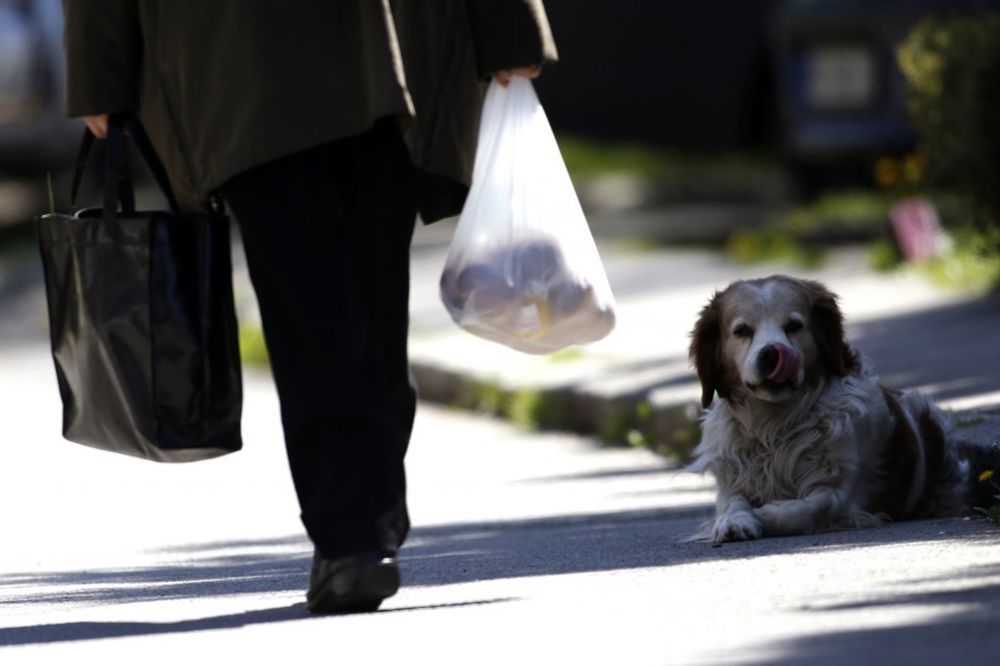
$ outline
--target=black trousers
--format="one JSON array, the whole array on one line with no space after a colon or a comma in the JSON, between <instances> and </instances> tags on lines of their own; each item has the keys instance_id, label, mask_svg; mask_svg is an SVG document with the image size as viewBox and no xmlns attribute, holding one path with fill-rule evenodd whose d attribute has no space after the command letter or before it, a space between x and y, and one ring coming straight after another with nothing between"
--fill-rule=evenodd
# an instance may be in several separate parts
<instances>
[{"instance_id":1,"label":"black trousers","mask_svg":"<svg viewBox=\"0 0 1000 666\"><path fill-rule=\"evenodd\" d=\"M412 427L416 401L407 361L409 250L416 213L413 167L393 121L383 118L371 131L268 163L233 178L220 190L240 225L250 275L258 300L273 374L279 396L288 457L306 531L322 555L329 558L366 551L396 552L409 531L403 461Z\"/></svg>"}]
</instances>

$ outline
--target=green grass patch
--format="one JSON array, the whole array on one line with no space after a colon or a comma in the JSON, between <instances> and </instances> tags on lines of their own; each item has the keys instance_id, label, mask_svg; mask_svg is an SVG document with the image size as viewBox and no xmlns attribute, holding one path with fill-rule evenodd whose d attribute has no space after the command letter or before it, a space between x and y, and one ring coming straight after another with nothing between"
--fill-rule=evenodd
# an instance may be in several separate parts
<instances>
[{"instance_id":1,"label":"green grass patch","mask_svg":"<svg viewBox=\"0 0 1000 666\"><path fill-rule=\"evenodd\" d=\"M980 509L981 514L995 524L1000 525L1000 504L998 504L993 506L988 509Z\"/></svg>"},{"instance_id":2,"label":"green grass patch","mask_svg":"<svg viewBox=\"0 0 1000 666\"><path fill-rule=\"evenodd\" d=\"M869 242L869 264L877 270L889 271L901 265L903 261L890 236L891 232L889 216L896 197L887 193L864 190L848 190L829 193L812 202L777 214L767 221L760 230L734 234L726 244L725 251L731 259L744 263L757 263L767 261L779 261L806 267L814 267L822 263L825 255L824 248L831 244ZM948 221L960 218L964 214L958 198L948 192L937 192L926 195L934 204L942 220Z\"/></svg>"},{"instance_id":3,"label":"green grass patch","mask_svg":"<svg viewBox=\"0 0 1000 666\"><path fill-rule=\"evenodd\" d=\"M607 443L620 444L629 442L631 433L637 429L634 409L626 405L612 406L609 413L603 415L598 426L598 435L601 440ZM635 439L634 433L631 439Z\"/></svg>"},{"instance_id":4,"label":"green grass patch","mask_svg":"<svg viewBox=\"0 0 1000 666\"><path fill-rule=\"evenodd\" d=\"M622 174L654 176L691 174L696 175L716 174L722 176L746 178L759 176L763 173L776 174L782 171L780 163L769 156L740 153L706 154L689 154L661 148L653 145L630 142L617 142L594 140L575 136L559 135L558 142L563 158L570 173L582 176L606 174Z\"/></svg>"},{"instance_id":5,"label":"green grass patch","mask_svg":"<svg viewBox=\"0 0 1000 666\"><path fill-rule=\"evenodd\" d=\"M508 390L493 382L484 381L472 384L453 406L501 418L524 430L550 430L571 428L568 396L563 392L532 389ZM691 459L691 453L700 439L700 426L696 421L686 422L674 432L661 434L656 432L653 409L647 401L634 404L623 402L611 407L597 418L597 436L605 445L645 448L663 457L683 462Z\"/></svg>"},{"instance_id":6,"label":"green grass patch","mask_svg":"<svg viewBox=\"0 0 1000 666\"><path fill-rule=\"evenodd\" d=\"M559 392L530 389L509 390L493 382L483 381L474 383L455 403L456 407L502 418L525 430L551 429L564 427L568 409L567 398Z\"/></svg>"},{"instance_id":7,"label":"green grass patch","mask_svg":"<svg viewBox=\"0 0 1000 666\"><path fill-rule=\"evenodd\" d=\"M625 439L626 443L635 448L647 448L650 444L647 434L637 429L631 429L626 434Z\"/></svg>"},{"instance_id":8,"label":"green grass patch","mask_svg":"<svg viewBox=\"0 0 1000 666\"><path fill-rule=\"evenodd\" d=\"M491 415L501 415L504 410L509 393L495 383L483 381L474 383L465 394L459 398L456 405L457 407Z\"/></svg>"},{"instance_id":9,"label":"green grass patch","mask_svg":"<svg viewBox=\"0 0 1000 666\"><path fill-rule=\"evenodd\" d=\"M656 148L634 143L602 142L570 136L559 136L558 141L562 156L570 173L576 176L591 176L609 174L620 174L650 176L655 176L676 172L682 161L677 155Z\"/></svg>"},{"instance_id":10,"label":"green grass patch","mask_svg":"<svg viewBox=\"0 0 1000 666\"><path fill-rule=\"evenodd\" d=\"M523 429L530 430L538 428L545 418L544 409L544 401L540 391L531 389L515 391L507 397L502 413L511 423Z\"/></svg>"},{"instance_id":11,"label":"green grass patch","mask_svg":"<svg viewBox=\"0 0 1000 666\"><path fill-rule=\"evenodd\" d=\"M242 363L247 366L264 368L269 366L269 358L263 333L260 327L247 324L241 324L239 332L239 346Z\"/></svg>"},{"instance_id":12,"label":"green grass patch","mask_svg":"<svg viewBox=\"0 0 1000 666\"><path fill-rule=\"evenodd\" d=\"M792 234L785 231L763 231L739 233L731 235L725 246L726 255L735 261L748 264L772 261L784 262L804 267L814 267L820 265L825 257L825 253L821 247L803 243Z\"/></svg>"},{"instance_id":13,"label":"green grass patch","mask_svg":"<svg viewBox=\"0 0 1000 666\"><path fill-rule=\"evenodd\" d=\"M653 411L652 405L646 401L642 401L635 406L634 415L634 426L625 433L624 440L627 444L633 447L655 449L655 445L656 439L654 434Z\"/></svg>"},{"instance_id":14,"label":"green grass patch","mask_svg":"<svg viewBox=\"0 0 1000 666\"><path fill-rule=\"evenodd\" d=\"M454 403L453 407L501 418L520 428L527 430L542 430L565 429L571 427L569 395L565 392L556 390L522 389L511 390L493 381L479 381L465 386L463 393ZM699 439L700 431L696 422L678 432L670 433L666 441L661 441L655 431L653 407L647 401L636 404L623 403L615 407L600 420L597 436L607 444L624 445L648 449L667 458L686 460ZM268 368L269 360L263 332L258 325L245 323L240 326L239 343L242 363L247 367ZM561 363L574 362L584 357L585 351L569 349L550 356L552 362Z\"/></svg>"},{"instance_id":15,"label":"green grass patch","mask_svg":"<svg viewBox=\"0 0 1000 666\"><path fill-rule=\"evenodd\" d=\"M663 457L683 463L691 459L691 455L701 436L700 425L695 421L686 420L672 432L658 432L652 405L648 402L643 401L633 406L623 404L616 408L603 419L598 436L607 444L623 444L637 448L645 448Z\"/></svg>"},{"instance_id":16,"label":"green grass patch","mask_svg":"<svg viewBox=\"0 0 1000 666\"><path fill-rule=\"evenodd\" d=\"M780 216L775 222L776 227L800 236L805 236L831 230L841 233L846 230L870 230L874 232L885 227L893 200L886 194L868 191L845 191L826 194L810 204L796 208Z\"/></svg>"},{"instance_id":17,"label":"green grass patch","mask_svg":"<svg viewBox=\"0 0 1000 666\"><path fill-rule=\"evenodd\" d=\"M935 258L911 267L939 286L973 294L981 294L1000 289L1000 228L994 227L986 230L966 224L950 231L951 247ZM894 241L884 238L875 241L868 247L868 263L874 270L891 271L908 267Z\"/></svg>"},{"instance_id":18,"label":"green grass patch","mask_svg":"<svg viewBox=\"0 0 1000 666\"><path fill-rule=\"evenodd\" d=\"M964 227L956 230L951 235L954 244L949 251L923 265L922 269L935 284L951 288L957 288L974 293L985 293L1000 287L1000 228L994 227L988 230L980 230L970 227Z\"/></svg>"},{"instance_id":19,"label":"green grass patch","mask_svg":"<svg viewBox=\"0 0 1000 666\"><path fill-rule=\"evenodd\" d=\"M815 201L777 214L767 221L760 230L734 234L726 244L725 251L730 258L741 263L758 263L768 261L784 262L803 267L819 266L825 258L824 246L830 242L859 237L872 237L884 232L888 225L888 212L891 206L891 197L881 193L866 191L844 191L826 194Z\"/></svg>"},{"instance_id":20,"label":"green grass patch","mask_svg":"<svg viewBox=\"0 0 1000 666\"><path fill-rule=\"evenodd\" d=\"M979 482L989 484L993 490L993 505L989 507L974 507L974 510L993 522L1000 525L1000 486L994 478L996 474L994 470L988 470L981 473L979 477Z\"/></svg>"},{"instance_id":21,"label":"green grass patch","mask_svg":"<svg viewBox=\"0 0 1000 666\"><path fill-rule=\"evenodd\" d=\"M701 439L701 426L697 420L692 419L687 421L668 435L665 443L661 445L658 452L662 455L674 458L686 463L692 460L694 451Z\"/></svg>"},{"instance_id":22,"label":"green grass patch","mask_svg":"<svg viewBox=\"0 0 1000 666\"><path fill-rule=\"evenodd\" d=\"M869 266L874 270L878 272L889 272L897 269L904 264L904 260L896 243L891 240L883 238L872 242L867 249L867 261Z\"/></svg>"},{"instance_id":23,"label":"green grass patch","mask_svg":"<svg viewBox=\"0 0 1000 666\"><path fill-rule=\"evenodd\" d=\"M620 250L624 252L637 253L649 253L662 251L666 247L676 246L676 244L668 243L660 239L650 237L626 236L627 237L615 238L613 241L614 245Z\"/></svg>"},{"instance_id":24,"label":"green grass patch","mask_svg":"<svg viewBox=\"0 0 1000 666\"><path fill-rule=\"evenodd\" d=\"M572 348L572 347L552 353L546 357L547 362L557 364L572 363L583 359L586 355L584 351L578 348Z\"/></svg>"},{"instance_id":25,"label":"green grass patch","mask_svg":"<svg viewBox=\"0 0 1000 666\"><path fill-rule=\"evenodd\" d=\"M955 427L959 429L968 428L980 425L986 422L988 420L984 417L973 417L971 418L958 420L955 424Z\"/></svg>"},{"instance_id":26,"label":"green grass patch","mask_svg":"<svg viewBox=\"0 0 1000 666\"><path fill-rule=\"evenodd\" d=\"M558 140L563 159L574 181L581 182L607 176L630 177L648 181L654 185L657 197L664 200L678 200L712 198L752 200L785 198L789 189L787 175L780 161L769 155L743 153L693 154L670 150L649 144L597 140L562 134Z\"/></svg>"},{"instance_id":27,"label":"green grass patch","mask_svg":"<svg viewBox=\"0 0 1000 666\"><path fill-rule=\"evenodd\" d=\"M781 213L767 223L768 228L784 231L801 238L816 237L860 237L877 235L888 230L890 210L900 198L892 193L869 190L845 190L824 194L814 201ZM935 191L922 194L935 206L941 220L949 222L959 219L966 214L959 197L952 193L944 191Z\"/></svg>"}]
</instances>

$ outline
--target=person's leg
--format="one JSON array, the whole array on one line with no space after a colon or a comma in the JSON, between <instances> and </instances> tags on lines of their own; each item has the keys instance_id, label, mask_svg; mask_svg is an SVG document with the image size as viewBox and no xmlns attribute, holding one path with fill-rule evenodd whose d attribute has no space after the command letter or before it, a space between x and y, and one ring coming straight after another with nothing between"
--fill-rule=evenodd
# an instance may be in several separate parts
<instances>
[{"instance_id":1,"label":"person's leg","mask_svg":"<svg viewBox=\"0 0 1000 666\"><path fill-rule=\"evenodd\" d=\"M415 394L409 378L406 349L409 279L409 246L415 218L412 171L406 151L392 122L382 121L370 132L266 164L233 178L221 191L241 226L248 264L260 307L273 373L279 394L287 450L306 530L324 559L366 552L396 553L408 530L403 462L415 411Z\"/></svg>"}]
</instances>

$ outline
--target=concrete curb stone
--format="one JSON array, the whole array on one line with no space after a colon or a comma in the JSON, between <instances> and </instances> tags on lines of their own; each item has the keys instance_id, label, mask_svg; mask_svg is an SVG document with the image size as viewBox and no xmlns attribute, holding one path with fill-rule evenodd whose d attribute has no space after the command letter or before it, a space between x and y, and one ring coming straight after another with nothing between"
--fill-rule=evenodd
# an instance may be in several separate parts
<instances>
[{"instance_id":1,"label":"concrete curb stone","mask_svg":"<svg viewBox=\"0 0 1000 666\"><path fill-rule=\"evenodd\" d=\"M948 361L928 353L926 375L943 386L915 384L907 369L922 356L917 349L906 349L910 334L895 341L884 330L889 322L919 316L948 318L950 310L977 299L935 288L916 274L875 274L868 269L862 251L849 248L833 251L827 266L803 270L785 265L733 265L716 253L662 248L636 252L602 235L597 238L619 305L619 329L606 340L571 353L577 356L567 362L519 354L461 331L448 318L437 299L436 286L448 235L444 227L432 226L435 241L426 245L414 261L410 351L411 368L421 399L440 404L499 413L525 425L596 436L608 442L647 445L659 452L684 458L700 438L700 387L687 358L688 333L700 308L714 292L733 279L785 272L824 281L840 295L851 338L862 336L862 352L874 344L864 337L876 339L877 366L888 360L884 382L904 389L917 388L944 399L944 408L955 412L957 421L982 420L980 427L962 434L987 442L1000 440L1000 387L990 383L980 393L939 391L952 379L941 371ZM956 340L966 348L952 352L967 357L963 373L1000 373L1000 361L985 360L990 344L985 340L963 340L1000 326L1000 312L982 305L957 313L976 325L955 330ZM538 409L533 418L511 413L511 403ZM912 347L927 342L913 336Z\"/></svg>"}]
</instances>

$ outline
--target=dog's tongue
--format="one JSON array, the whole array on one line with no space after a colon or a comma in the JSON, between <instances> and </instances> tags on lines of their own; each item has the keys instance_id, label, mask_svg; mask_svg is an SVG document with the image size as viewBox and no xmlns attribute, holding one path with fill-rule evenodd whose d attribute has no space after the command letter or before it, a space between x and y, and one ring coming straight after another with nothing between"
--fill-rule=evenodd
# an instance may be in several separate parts
<instances>
[{"instance_id":1,"label":"dog's tongue","mask_svg":"<svg viewBox=\"0 0 1000 666\"><path fill-rule=\"evenodd\" d=\"M773 371L767 376L767 380L775 383L782 384L789 383L796 379L800 368L801 360L801 356L797 350L779 344L774 346L778 352L778 362Z\"/></svg>"}]
</instances>

